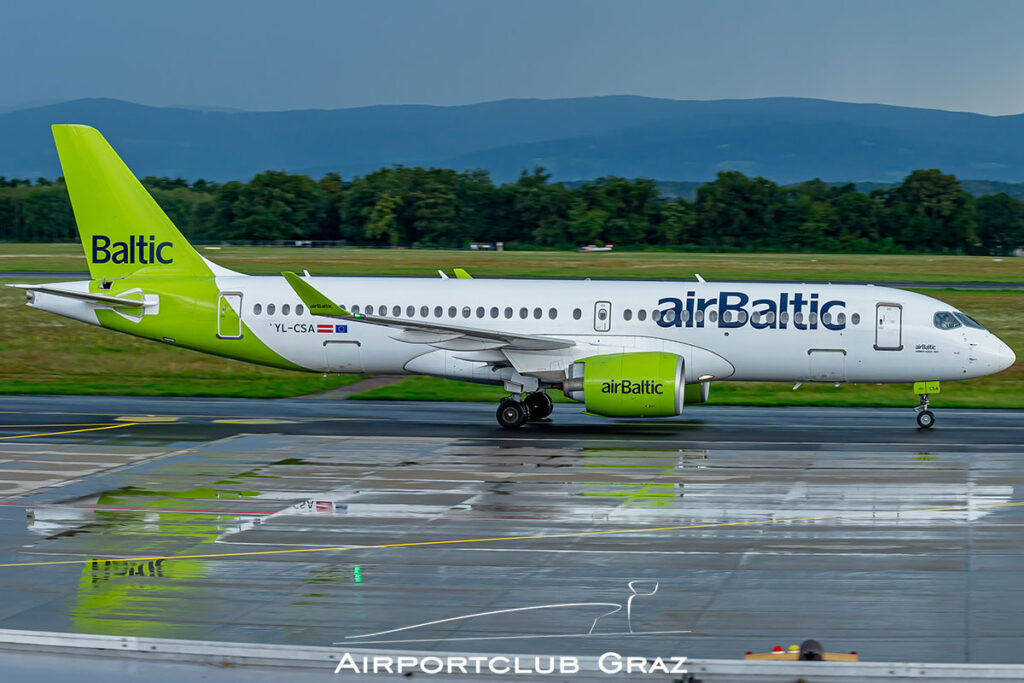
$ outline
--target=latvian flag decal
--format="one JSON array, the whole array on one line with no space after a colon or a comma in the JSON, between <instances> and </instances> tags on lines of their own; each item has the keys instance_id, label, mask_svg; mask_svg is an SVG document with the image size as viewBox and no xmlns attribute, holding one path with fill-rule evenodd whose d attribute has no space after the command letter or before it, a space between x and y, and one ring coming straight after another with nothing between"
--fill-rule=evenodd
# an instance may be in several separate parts
<instances>
[{"instance_id":1,"label":"latvian flag decal","mask_svg":"<svg viewBox=\"0 0 1024 683\"><path fill-rule=\"evenodd\" d=\"M317 333L347 333L347 325L318 324L317 325Z\"/></svg>"}]
</instances>

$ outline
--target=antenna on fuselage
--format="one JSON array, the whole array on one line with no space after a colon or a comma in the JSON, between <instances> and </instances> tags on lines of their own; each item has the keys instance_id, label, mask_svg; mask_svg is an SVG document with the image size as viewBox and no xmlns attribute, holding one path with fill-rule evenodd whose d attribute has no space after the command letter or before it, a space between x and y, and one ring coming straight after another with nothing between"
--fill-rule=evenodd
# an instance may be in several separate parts
<instances>
[{"instance_id":1,"label":"antenna on fuselage","mask_svg":"<svg viewBox=\"0 0 1024 683\"><path fill-rule=\"evenodd\" d=\"M695 277L698 282L702 283L706 283L706 280L698 273L694 273Z\"/></svg>"}]
</instances>

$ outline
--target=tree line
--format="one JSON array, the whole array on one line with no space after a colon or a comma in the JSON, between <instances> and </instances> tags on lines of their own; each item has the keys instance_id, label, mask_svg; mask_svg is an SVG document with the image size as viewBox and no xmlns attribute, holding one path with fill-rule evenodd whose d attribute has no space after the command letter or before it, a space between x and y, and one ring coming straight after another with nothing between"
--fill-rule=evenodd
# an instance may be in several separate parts
<instances>
[{"instance_id":1,"label":"tree line","mask_svg":"<svg viewBox=\"0 0 1024 683\"><path fill-rule=\"evenodd\" d=\"M341 240L354 245L464 248L470 242L504 242L507 248L568 248L594 243L611 243L621 247L720 251L808 251L874 253L908 252L1006 254L1024 245L1024 202L1003 193L973 198L955 177L934 169L912 171L899 185L862 194L852 185L829 184L817 179L789 186L730 170L698 188L694 201L659 194L654 180L608 177L569 186L553 181L543 169L525 170L516 181L496 186L486 171L395 166L347 180L332 172L317 180L304 175L269 170L244 183L147 177L142 182L187 238L197 241ZM0 241L67 242L78 238L64 181L0 179Z\"/></svg>"}]
</instances>

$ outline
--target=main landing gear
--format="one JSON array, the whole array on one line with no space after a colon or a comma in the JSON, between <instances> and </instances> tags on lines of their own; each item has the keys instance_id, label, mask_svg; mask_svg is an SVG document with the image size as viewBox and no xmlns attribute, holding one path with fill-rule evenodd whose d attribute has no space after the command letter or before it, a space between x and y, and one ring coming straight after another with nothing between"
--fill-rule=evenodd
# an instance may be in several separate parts
<instances>
[{"instance_id":1,"label":"main landing gear","mask_svg":"<svg viewBox=\"0 0 1024 683\"><path fill-rule=\"evenodd\" d=\"M915 409L917 412L917 423L920 429L929 429L934 426L935 418L934 413L929 410L929 394L925 393L920 394L920 405Z\"/></svg>"},{"instance_id":2,"label":"main landing gear","mask_svg":"<svg viewBox=\"0 0 1024 683\"><path fill-rule=\"evenodd\" d=\"M496 415L498 423L504 428L513 429L521 427L529 420L535 420L542 419L550 415L553 409L553 400L542 390L527 394L521 401L513 397L507 397L500 402Z\"/></svg>"}]
</instances>

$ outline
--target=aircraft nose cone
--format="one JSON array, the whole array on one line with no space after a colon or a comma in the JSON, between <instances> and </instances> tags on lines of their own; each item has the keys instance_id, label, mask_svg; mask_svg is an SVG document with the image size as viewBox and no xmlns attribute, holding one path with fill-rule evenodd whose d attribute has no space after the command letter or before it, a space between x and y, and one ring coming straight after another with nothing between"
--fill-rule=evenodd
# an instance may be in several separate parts
<instances>
[{"instance_id":1,"label":"aircraft nose cone","mask_svg":"<svg viewBox=\"0 0 1024 683\"><path fill-rule=\"evenodd\" d=\"M993 354L996 368L996 372L1004 370L1013 365L1016 361L1016 355L1010 347L1000 340L994 350Z\"/></svg>"}]
</instances>

